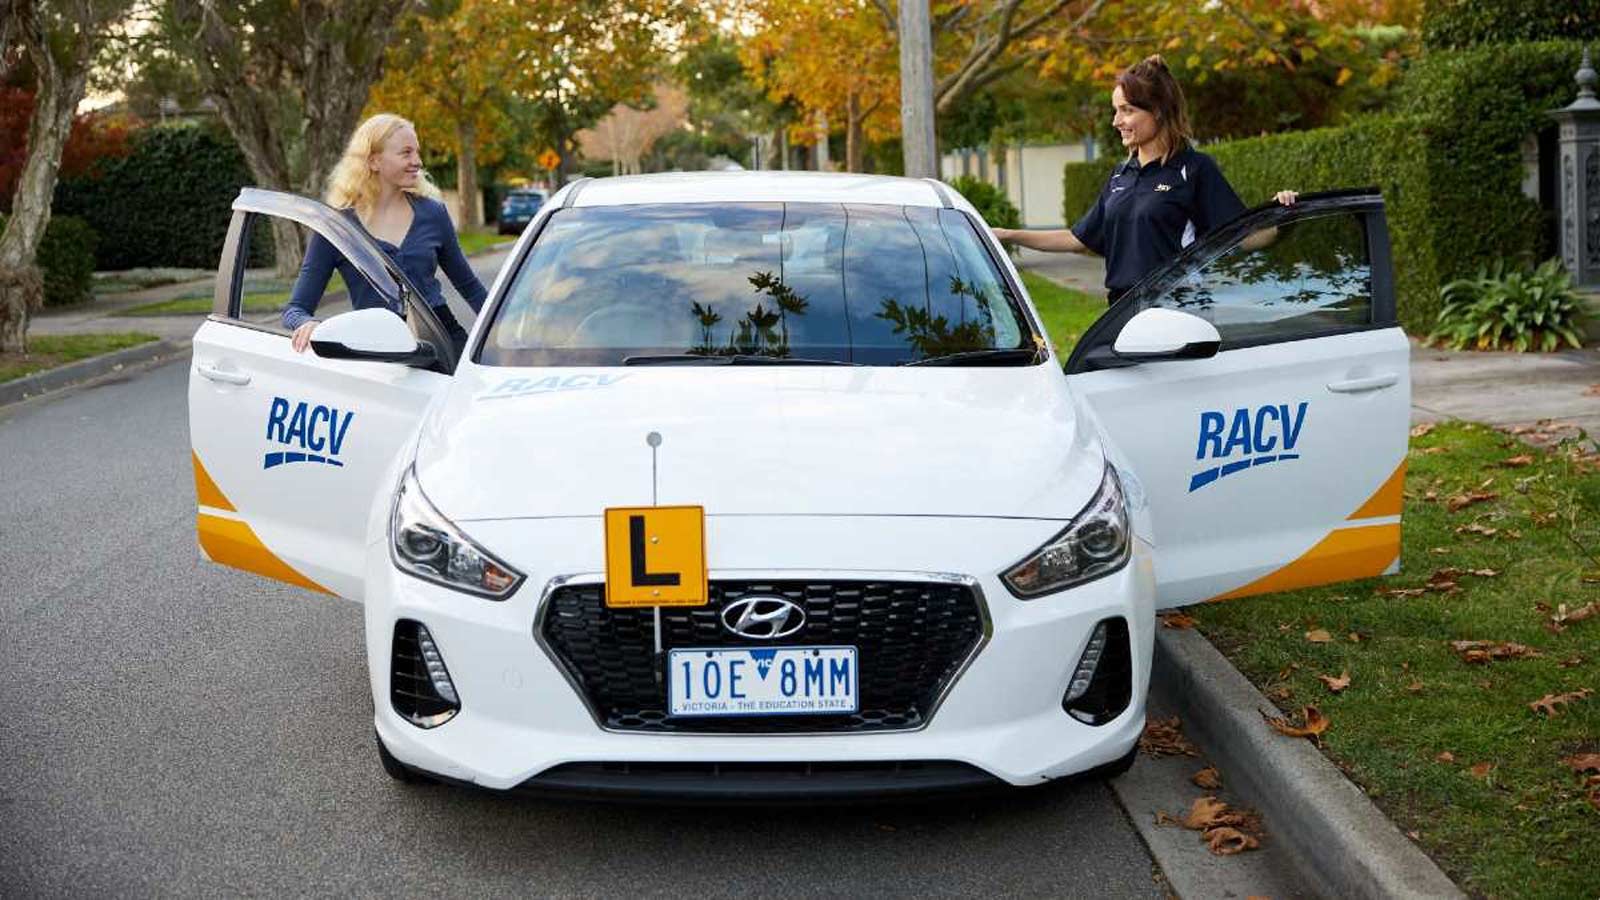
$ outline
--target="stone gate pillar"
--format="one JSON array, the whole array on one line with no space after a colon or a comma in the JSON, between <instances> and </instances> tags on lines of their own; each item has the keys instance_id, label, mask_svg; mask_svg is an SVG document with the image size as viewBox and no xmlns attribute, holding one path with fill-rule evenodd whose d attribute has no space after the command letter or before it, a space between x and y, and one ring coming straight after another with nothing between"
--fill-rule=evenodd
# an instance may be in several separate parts
<instances>
[{"instance_id":1,"label":"stone gate pillar","mask_svg":"<svg viewBox=\"0 0 1600 900\"><path fill-rule=\"evenodd\" d=\"M1575 79L1579 88L1577 99L1570 105L1548 113L1559 122L1559 156L1560 248L1562 260L1579 287L1600 286L1600 102L1595 93L1597 74L1591 63L1589 51L1585 48Z\"/></svg>"}]
</instances>

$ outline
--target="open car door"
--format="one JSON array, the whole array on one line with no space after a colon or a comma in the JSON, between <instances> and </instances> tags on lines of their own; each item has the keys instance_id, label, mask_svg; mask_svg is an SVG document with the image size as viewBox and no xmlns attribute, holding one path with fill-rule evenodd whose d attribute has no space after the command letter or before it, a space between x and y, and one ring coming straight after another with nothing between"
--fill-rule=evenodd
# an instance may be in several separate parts
<instances>
[{"instance_id":1,"label":"open car door","mask_svg":"<svg viewBox=\"0 0 1600 900\"><path fill-rule=\"evenodd\" d=\"M314 590L360 600L369 514L379 491L387 491L395 457L412 435L429 401L447 385L455 364L455 348L419 293L358 224L321 203L295 195L246 188L237 199L219 267L213 312L195 334L189 385L190 434L198 505L197 530L202 553L213 561ZM432 344L434 361L425 365L331 359L295 351L275 312L267 321L252 321L244 312L245 269L252 232L275 225L274 219L307 227L332 243L404 320L419 343Z\"/></svg>"},{"instance_id":2,"label":"open car door","mask_svg":"<svg viewBox=\"0 0 1600 900\"><path fill-rule=\"evenodd\" d=\"M1154 534L1158 605L1168 607L1375 576L1398 570L1403 479L1410 421L1409 342L1397 323L1383 200L1375 189L1302 196L1294 207L1259 207L1213 233L1137 285L1085 333L1067 363L1068 380L1098 416L1115 464L1129 477L1131 502L1147 501ZM1213 324L1221 345L1159 356L1118 352L1116 339L1136 314L1153 308L1188 312Z\"/></svg>"}]
</instances>

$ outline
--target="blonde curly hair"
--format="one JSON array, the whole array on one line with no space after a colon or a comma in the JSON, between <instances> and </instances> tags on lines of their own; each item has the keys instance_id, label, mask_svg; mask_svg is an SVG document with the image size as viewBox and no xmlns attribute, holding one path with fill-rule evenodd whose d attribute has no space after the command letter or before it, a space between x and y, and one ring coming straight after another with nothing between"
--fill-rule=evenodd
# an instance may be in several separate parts
<instances>
[{"instance_id":1,"label":"blonde curly hair","mask_svg":"<svg viewBox=\"0 0 1600 900\"><path fill-rule=\"evenodd\" d=\"M352 135L342 156L330 174L324 199L328 205L340 209L354 207L360 214L371 214L380 194L379 177L369 167L370 158L383 150L388 139L402 127L416 127L408 120L392 113L380 113L370 117L360 124ZM440 201L442 194L423 168L415 186L405 190L409 193Z\"/></svg>"}]
</instances>

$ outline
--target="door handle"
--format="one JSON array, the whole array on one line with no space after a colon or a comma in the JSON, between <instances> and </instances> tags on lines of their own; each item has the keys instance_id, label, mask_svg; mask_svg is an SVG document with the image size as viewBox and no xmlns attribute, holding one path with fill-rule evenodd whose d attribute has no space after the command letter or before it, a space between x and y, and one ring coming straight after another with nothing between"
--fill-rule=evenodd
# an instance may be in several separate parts
<instances>
[{"instance_id":1,"label":"door handle","mask_svg":"<svg viewBox=\"0 0 1600 900\"><path fill-rule=\"evenodd\" d=\"M251 380L250 375L200 364L196 366L198 373L210 380L236 385L247 385Z\"/></svg>"},{"instance_id":2,"label":"door handle","mask_svg":"<svg viewBox=\"0 0 1600 900\"><path fill-rule=\"evenodd\" d=\"M1327 387L1330 391L1342 393L1357 393L1385 388L1395 385L1400 380L1396 373L1385 373L1376 375L1328 383Z\"/></svg>"}]
</instances>

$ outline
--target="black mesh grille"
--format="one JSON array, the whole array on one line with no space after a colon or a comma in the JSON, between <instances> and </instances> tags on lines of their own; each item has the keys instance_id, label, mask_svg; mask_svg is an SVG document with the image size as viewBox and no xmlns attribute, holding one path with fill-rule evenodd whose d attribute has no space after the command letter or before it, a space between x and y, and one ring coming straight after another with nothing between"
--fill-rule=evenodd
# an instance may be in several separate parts
<instances>
[{"instance_id":1,"label":"black mesh grille","mask_svg":"<svg viewBox=\"0 0 1600 900\"><path fill-rule=\"evenodd\" d=\"M668 719L666 689L655 661L652 609L608 609L603 602L603 585L564 585L551 592L539 628L544 643L575 680L602 724L611 729L657 732L737 733L852 732L914 728L923 724L943 691L984 636L982 612L974 592L962 583L839 581L713 581L710 604L699 608L662 608L663 650L693 647L755 647L813 645L852 645L858 650L860 712L856 714ZM747 595L781 596L804 606L807 618L802 630L775 643L753 641L727 631L719 619L722 606Z\"/></svg>"},{"instance_id":2,"label":"black mesh grille","mask_svg":"<svg viewBox=\"0 0 1600 900\"><path fill-rule=\"evenodd\" d=\"M391 702L397 712L414 722L428 722L434 718L458 709L458 705L441 697L434 687L423 659L418 638L420 624L412 620L401 619L396 622L392 646L391 673Z\"/></svg>"}]
</instances>

